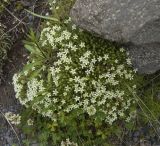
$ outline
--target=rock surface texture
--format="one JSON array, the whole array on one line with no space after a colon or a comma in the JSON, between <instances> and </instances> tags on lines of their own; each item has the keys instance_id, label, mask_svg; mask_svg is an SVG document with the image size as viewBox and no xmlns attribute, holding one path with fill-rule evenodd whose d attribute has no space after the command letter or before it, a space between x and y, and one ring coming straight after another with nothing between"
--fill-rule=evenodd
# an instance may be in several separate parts
<instances>
[{"instance_id":1,"label":"rock surface texture","mask_svg":"<svg viewBox=\"0 0 160 146\"><path fill-rule=\"evenodd\" d=\"M148 74L153 73L160 70L160 0L77 0L71 11L71 17L74 23L83 28L91 32L93 32L108 40L119 42L127 45L133 64L138 70L140 73L144 73Z\"/></svg>"}]
</instances>

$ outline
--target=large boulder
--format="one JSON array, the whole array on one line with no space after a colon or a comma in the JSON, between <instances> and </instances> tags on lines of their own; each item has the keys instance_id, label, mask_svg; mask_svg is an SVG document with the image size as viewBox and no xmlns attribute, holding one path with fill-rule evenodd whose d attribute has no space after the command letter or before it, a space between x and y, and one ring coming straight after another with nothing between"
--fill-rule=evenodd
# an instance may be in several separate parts
<instances>
[{"instance_id":1,"label":"large boulder","mask_svg":"<svg viewBox=\"0 0 160 146\"><path fill-rule=\"evenodd\" d=\"M131 56L132 61L134 66L138 69L140 73L145 73L149 74L158 71L160 68L160 0L77 0L71 11L71 17L74 22L80 27L92 32L96 33L102 37L109 40L119 42L125 44L130 44L126 46Z\"/></svg>"}]
</instances>

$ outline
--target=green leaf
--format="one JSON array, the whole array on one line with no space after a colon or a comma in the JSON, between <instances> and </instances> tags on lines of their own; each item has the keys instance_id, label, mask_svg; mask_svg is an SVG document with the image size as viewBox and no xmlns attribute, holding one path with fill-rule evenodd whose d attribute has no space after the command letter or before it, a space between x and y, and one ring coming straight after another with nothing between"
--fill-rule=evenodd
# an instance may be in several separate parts
<instances>
[{"instance_id":1,"label":"green leaf","mask_svg":"<svg viewBox=\"0 0 160 146\"><path fill-rule=\"evenodd\" d=\"M41 67L40 69L36 70L31 74L30 79L37 77L40 73L42 69Z\"/></svg>"},{"instance_id":2,"label":"green leaf","mask_svg":"<svg viewBox=\"0 0 160 146\"><path fill-rule=\"evenodd\" d=\"M40 18L54 21L59 22L59 20L58 19L46 16L43 16L30 11L26 9L25 9L27 12L35 16Z\"/></svg>"},{"instance_id":3,"label":"green leaf","mask_svg":"<svg viewBox=\"0 0 160 146\"><path fill-rule=\"evenodd\" d=\"M34 67L38 65L41 65L42 62L41 61L37 61L33 63L30 63L24 66L23 71L24 73L24 71L28 71L32 69Z\"/></svg>"},{"instance_id":4,"label":"green leaf","mask_svg":"<svg viewBox=\"0 0 160 146\"><path fill-rule=\"evenodd\" d=\"M48 84L51 84L52 82L52 76L50 71L48 69L48 77L47 75L48 80Z\"/></svg>"},{"instance_id":5,"label":"green leaf","mask_svg":"<svg viewBox=\"0 0 160 146\"><path fill-rule=\"evenodd\" d=\"M38 54L41 55L41 53L38 48L37 49L34 45L34 47L30 45L26 44L25 43L25 48L30 52L34 54Z\"/></svg>"}]
</instances>

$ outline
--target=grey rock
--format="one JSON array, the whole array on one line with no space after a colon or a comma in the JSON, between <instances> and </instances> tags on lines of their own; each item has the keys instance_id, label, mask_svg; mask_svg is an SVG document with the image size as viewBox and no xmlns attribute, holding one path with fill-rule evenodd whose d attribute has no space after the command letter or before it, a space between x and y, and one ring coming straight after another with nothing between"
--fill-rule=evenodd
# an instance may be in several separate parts
<instances>
[{"instance_id":1,"label":"grey rock","mask_svg":"<svg viewBox=\"0 0 160 146\"><path fill-rule=\"evenodd\" d=\"M158 71L160 68L160 0L101 0L77 0L71 11L71 17L74 23L78 25L78 26L87 30L95 33L108 40L115 41L124 44L133 44L127 47L131 56L134 66L138 69L140 73L145 73L149 74Z\"/></svg>"},{"instance_id":2,"label":"grey rock","mask_svg":"<svg viewBox=\"0 0 160 146\"><path fill-rule=\"evenodd\" d=\"M133 45L135 44L130 45L127 47L130 55L130 57L132 61L132 63L135 68L137 68L139 73L145 73L150 74L154 73L158 70L160 69L160 44L156 43L150 44L145 43L147 44L139 45Z\"/></svg>"}]
</instances>

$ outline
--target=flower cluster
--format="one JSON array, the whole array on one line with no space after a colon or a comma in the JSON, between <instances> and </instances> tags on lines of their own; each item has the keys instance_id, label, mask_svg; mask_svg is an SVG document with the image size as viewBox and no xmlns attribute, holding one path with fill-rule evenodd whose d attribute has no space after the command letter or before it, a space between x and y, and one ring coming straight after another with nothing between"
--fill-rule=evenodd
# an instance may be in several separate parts
<instances>
[{"instance_id":1,"label":"flower cluster","mask_svg":"<svg viewBox=\"0 0 160 146\"><path fill-rule=\"evenodd\" d=\"M61 146L78 146L78 144L70 141L69 139L66 139L66 141L62 141L61 144Z\"/></svg>"},{"instance_id":2,"label":"flower cluster","mask_svg":"<svg viewBox=\"0 0 160 146\"><path fill-rule=\"evenodd\" d=\"M55 7L56 1L57 0L53 0L49 2L50 10L51 10Z\"/></svg>"},{"instance_id":3,"label":"flower cluster","mask_svg":"<svg viewBox=\"0 0 160 146\"><path fill-rule=\"evenodd\" d=\"M27 123L29 126L33 125L34 121L31 119L29 119L28 118Z\"/></svg>"},{"instance_id":4,"label":"flower cluster","mask_svg":"<svg viewBox=\"0 0 160 146\"><path fill-rule=\"evenodd\" d=\"M21 116L19 114L15 114L11 112L7 112L4 114L6 119L12 124L15 125L19 125L21 121Z\"/></svg>"},{"instance_id":5,"label":"flower cluster","mask_svg":"<svg viewBox=\"0 0 160 146\"><path fill-rule=\"evenodd\" d=\"M136 88L133 82L135 71L131 69L131 60L125 56L125 51L122 47L117 54L124 57L119 58L113 53L117 51L115 47L111 52L107 49L105 44L101 47L94 45L94 43L83 40L83 32L77 28L74 24L67 27L71 20L69 19L65 21L63 26L49 23L47 23L47 27L42 30L39 42L45 53L47 49L53 54L51 60L55 61L49 63L32 67L27 73L15 74L13 78L13 83L15 88L16 96L23 105L31 107L39 113L46 117L48 117L54 121L57 121L59 115L63 114L71 114L76 111L77 115L84 113L95 119L99 114L103 115L101 120L109 124L111 124L119 119L125 119L130 120L129 115L130 108L135 102L128 90L126 84L131 86L132 89ZM40 73L30 79L31 74L34 74L36 70L40 70ZM36 58L30 62L35 62Z\"/></svg>"}]
</instances>

